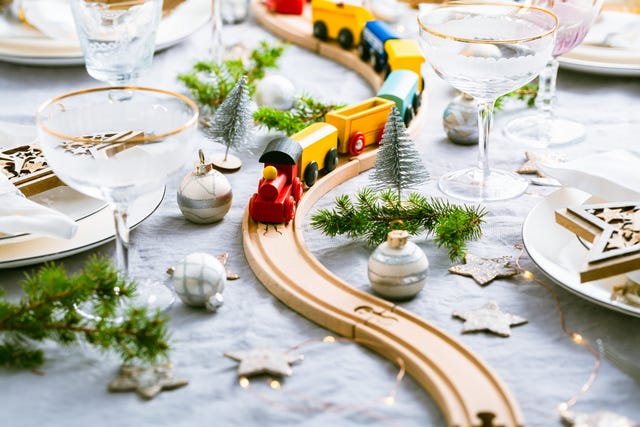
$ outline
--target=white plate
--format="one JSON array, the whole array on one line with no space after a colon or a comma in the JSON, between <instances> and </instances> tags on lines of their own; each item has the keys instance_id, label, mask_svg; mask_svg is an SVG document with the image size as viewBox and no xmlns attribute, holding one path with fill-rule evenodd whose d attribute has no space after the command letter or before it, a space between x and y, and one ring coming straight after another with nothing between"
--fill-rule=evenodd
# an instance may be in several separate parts
<instances>
[{"instance_id":1,"label":"white plate","mask_svg":"<svg viewBox=\"0 0 640 427\"><path fill-rule=\"evenodd\" d=\"M613 286L626 283L623 275L580 284L579 271L586 257L587 249L581 244L576 235L555 223L554 214L556 209L580 205L592 196L580 190L568 188L563 188L546 197L528 214L524 222L522 233L524 245L530 257L538 267L558 284L581 297L600 305L630 315L640 317L640 307L633 306L619 301L612 301L610 297Z\"/></svg>"},{"instance_id":2,"label":"white plate","mask_svg":"<svg viewBox=\"0 0 640 427\"><path fill-rule=\"evenodd\" d=\"M52 66L75 65L84 64L83 56L77 41L47 38L38 31L19 22L9 21L4 15L0 14L0 61L22 64ZM184 0L186 1L177 7L166 17L161 20L156 40L156 51L165 49L179 43L192 34L209 21L211 14L211 0Z\"/></svg>"},{"instance_id":3,"label":"white plate","mask_svg":"<svg viewBox=\"0 0 640 427\"><path fill-rule=\"evenodd\" d=\"M598 17L582 44L559 58L559 62L563 68L584 72L609 75L634 76L640 76L640 21L640 15L613 11L603 11ZM615 35L614 42L618 47L610 47L604 46L604 42L610 40L611 35Z\"/></svg>"},{"instance_id":4,"label":"white plate","mask_svg":"<svg viewBox=\"0 0 640 427\"><path fill-rule=\"evenodd\" d=\"M113 214L110 209L102 209L78 221L78 229L74 238L68 240L46 237L39 237L27 240L21 240L14 243L7 243L0 245L0 268L10 268L24 266L57 259L75 254L101 245L114 239L115 233ZM135 227L155 211L164 197L165 188L144 196L135 201L128 210L128 221L131 228Z\"/></svg>"}]
</instances>

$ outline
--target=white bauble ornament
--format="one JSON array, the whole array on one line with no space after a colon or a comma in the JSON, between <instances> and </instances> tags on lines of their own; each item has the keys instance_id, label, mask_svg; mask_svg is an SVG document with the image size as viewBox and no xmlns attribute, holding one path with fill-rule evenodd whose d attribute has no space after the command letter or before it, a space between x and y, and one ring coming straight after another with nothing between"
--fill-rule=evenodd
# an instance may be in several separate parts
<instances>
[{"instance_id":1,"label":"white bauble ornament","mask_svg":"<svg viewBox=\"0 0 640 427\"><path fill-rule=\"evenodd\" d=\"M205 307L211 311L216 311L222 304L222 292L226 283L226 272L222 263L214 256L204 253L197 252L187 255L173 270L173 283L176 293L183 302L187 305L197 307Z\"/></svg>"},{"instance_id":2,"label":"white bauble ornament","mask_svg":"<svg viewBox=\"0 0 640 427\"><path fill-rule=\"evenodd\" d=\"M391 299L407 299L416 295L424 286L428 277L429 262L423 251L416 245L408 240L408 233L404 230L392 230L388 235L387 241L378 246L371 255L368 262L368 275L371 285L375 291L384 297Z\"/></svg>"},{"instance_id":3,"label":"white bauble ornament","mask_svg":"<svg viewBox=\"0 0 640 427\"><path fill-rule=\"evenodd\" d=\"M282 110L288 110L293 107L294 93L294 87L292 83L284 77L277 75L272 75L264 78L257 84L254 97L256 102L259 106L267 106Z\"/></svg>"},{"instance_id":4,"label":"white bauble ornament","mask_svg":"<svg viewBox=\"0 0 640 427\"><path fill-rule=\"evenodd\" d=\"M202 150L200 150L200 163L197 164L194 172L184 177L180 183L177 193L177 200L179 208L187 220L196 223L212 223L221 220L227 213L230 209L232 201L232 193L231 186L227 178L219 172L213 168L212 164L205 164Z\"/></svg>"}]
</instances>

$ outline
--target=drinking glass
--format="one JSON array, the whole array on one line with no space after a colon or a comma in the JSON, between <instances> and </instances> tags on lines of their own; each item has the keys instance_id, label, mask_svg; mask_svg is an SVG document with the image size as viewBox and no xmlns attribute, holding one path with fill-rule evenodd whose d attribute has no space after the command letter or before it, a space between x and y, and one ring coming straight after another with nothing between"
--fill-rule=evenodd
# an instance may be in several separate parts
<instances>
[{"instance_id":1,"label":"drinking glass","mask_svg":"<svg viewBox=\"0 0 640 427\"><path fill-rule=\"evenodd\" d=\"M94 78L112 85L129 85L134 83L143 71L151 67L155 45L156 34L162 11L162 0L71 0L71 7L87 71Z\"/></svg>"},{"instance_id":2,"label":"drinking glass","mask_svg":"<svg viewBox=\"0 0 640 427\"><path fill-rule=\"evenodd\" d=\"M137 87L103 87L72 92L46 101L39 109L36 116L40 145L50 167L65 184L89 196L105 200L113 208L116 234L116 267L130 279L128 258L129 242L129 228L127 224L127 208L132 201L144 194L161 189L168 177L179 171L195 156L193 144L199 109L192 101L181 95L162 90ZM173 294L168 287L136 279L139 301L153 308L166 308L173 300ZM107 92L128 92L133 96L114 101L108 96Z\"/></svg>"},{"instance_id":3,"label":"drinking glass","mask_svg":"<svg viewBox=\"0 0 640 427\"><path fill-rule=\"evenodd\" d=\"M511 140L535 147L546 147L577 142L583 139L586 134L586 129L584 125L572 119L559 117L554 114L553 108L556 98L556 81L559 63L557 58L577 46L581 43L591 27L602 6L603 0L533 0L533 4L547 8L557 15L559 23L556 33L556 40L552 55L539 77L539 88L536 100L536 112L532 114L525 114L510 121L504 128L505 135Z\"/></svg>"},{"instance_id":4,"label":"drinking glass","mask_svg":"<svg viewBox=\"0 0 640 427\"><path fill-rule=\"evenodd\" d=\"M451 2L420 14L418 18L420 34L428 62L438 75L457 89L473 97L478 107L479 147L477 166L444 174L439 181L439 187L446 195L464 200L477 201L494 201L512 198L524 193L528 183L515 173L489 168L488 150L493 108L496 98L522 86L534 78L544 67L552 51L557 20L554 14L542 8L512 3L466 2Z\"/></svg>"}]
</instances>

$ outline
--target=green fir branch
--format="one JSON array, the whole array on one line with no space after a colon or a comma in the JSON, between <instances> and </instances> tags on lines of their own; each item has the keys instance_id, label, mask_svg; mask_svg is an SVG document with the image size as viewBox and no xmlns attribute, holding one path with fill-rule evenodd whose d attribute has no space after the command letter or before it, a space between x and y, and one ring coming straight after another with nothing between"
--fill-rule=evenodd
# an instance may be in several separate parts
<instances>
[{"instance_id":1,"label":"green fir branch","mask_svg":"<svg viewBox=\"0 0 640 427\"><path fill-rule=\"evenodd\" d=\"M341 108L343 105L325 104L314 99L310 96L307 95L294 98L293 106L290 110L282 111L272 107L263 106L254 112L253 117L255 123L266 127L271 130L278 130L284 132L289 136L294 134L302 130L311 124L318 122L324 121L326 114L334 109Z\"/></svg>"},{"instance_id":2,"label":"green fir branch","mask_svg":"<svg viewBox=\"0 0 640 427\"><path fill-rule=\"evenodd\" d=\"M8 302L0 288L0 365L32 369L44 363L44 352L34 346L36 342L50 339L64 345L71 345L82 339L100 349L114 351L125 361L136 359L145 362L153 362L160 358L166 358L169 350L167 320L159 311L153 314L147 312L145 308L128 307L122 316L121 323L110 320L116 318L119 307L135 293L135 283L125 281L108 259L94 256L87 262L82 271L70 276L62 266L51 263L44 266L33 275L27 275L21 284L25 295L19 302ZM96 317L91 319L81 316L75 308L88 303L93 306Z\"/></svg>"},{"instance_id":3,"label":"green fir branch","mask_svg":"<svg viewBox=\"0 0 640 427\"><path fill-rule=\"evenodd\" d=\"M247 86L251 97L255 91L256 82L264 77L267 69L277 68L277 62L284 51L284 45L273 46L262 40L257 48L252 51L247 62L240 59L226 60L220 64L213 61L199 61L194 64L190 72L182 73L177 76L178 80L182 82L189 91L201 109L204 116L213 114L242 76L247 76Z\"/></svg>"},{"instance_id":4,"label":"green fir branch","mask_svg":"<svg viewBox=\"0 0 640 427\"><path fill-rule=\"evenodd\" d=\"M529 107L533 107L535 103L538 93L539 86L537 81L533 81L528 83L520 88L506 94L496 99L494 107L494 111L498 111L504 109L505 107L506 100L510 98L512 99L516 99L525 103Z\"/></svg>"},{"instance_id":5,"label":"green fir branch","mask_svg":"<svg viewBox=\"0 0 640 427\"><path fill-rule=\"evenodd\" d=\"M376 192L369 188L363 188L353 198L347 195L337 196L334 209L320 209L313 213L311 219L311 226L329 236L344 235L350 238L366 238L368 245L376 245L386 240L391 222L400 220L404 229L411 235L417 235L426 232L434 236L434 241L438 247L445 247L452 261L461 259L466 251L466 241L480 238L486 212L480 207L464 205L460 206L438 198L428 198L418 193L411 193L406 200L401 200L396 191L392 189Z\"/></svg>"}]
</instances>

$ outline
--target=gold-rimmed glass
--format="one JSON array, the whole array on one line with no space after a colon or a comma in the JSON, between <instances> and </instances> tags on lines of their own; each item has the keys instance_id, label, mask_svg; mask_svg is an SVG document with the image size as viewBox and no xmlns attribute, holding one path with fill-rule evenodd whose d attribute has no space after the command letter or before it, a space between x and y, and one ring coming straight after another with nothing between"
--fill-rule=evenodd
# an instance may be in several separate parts
<instances>
[{"instance_id":1,"label":"gold-rimmed glass","mask_svg":"<svg viewBox=\"0 0 640 427\"><path fill-rule=\"evenodd\" d=\"M556 40L552 55L543 71L540 73L538 94L536 98L536 111L532 113L526 113L510 121L504 128L504 133L510 141L518 142L530 147L544 148L579 142L586 136L586 129L585 125L572 118L558 116L554 109L556 98L556 83L559 65L558 57L580 45L589 31L603 5L603 0L530 0L531 4L546 8L557 15L559 23L556 33Z\"/></svg>"},{"instance_id":2,"label":"gold-rimmed glass","mask_svg":"<svg viewBox=\"0 0 640 427\"><path fill-rule=\"evenodd\" d=\"M116 267L130 278L128 257L129 243L129 228L127 224L127 208L132 201L141 196L160 189L169 177L182 169L195 156L193 143L198 117L198 109L195 103L182 95L158 89L135 87L102 87L68 93L45 102L38 110L36 116L40 145L50 167L65 184L89 196L104 200L113 208L116 234ZM136 280L140 300L153 307L162 308L173 302L173 294L167 287L147 283L143 280ZM135 95L112 100L106 95L119 93Z\"/></svg>"},{"instance_id":3,"label":"gold-rimmed glass","mask_svg":"<svg viewBox=\"0 0 640 427\"><path fill-rule=\"evenodd\" d=\"M427 61L438 75L457 89L473 97L478 107L479 147L477 166L444 174L439 181L439 188L449 196L464 200L479 201L495 201L516 197L525 191L528 183L515 173L490 168L488 154L493 107L497 98L531 81L544 67L553 49L557 18L554 14L542 8L512 3L468 2L450 2L420 14L418 18L420 36L426 55Z\"/></svg>"}]
</instances>

